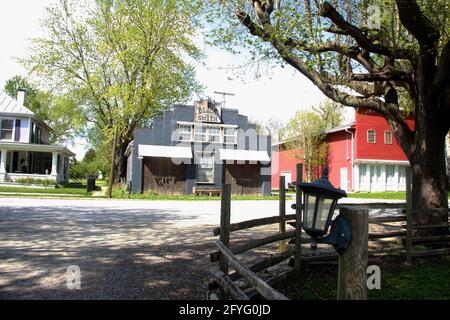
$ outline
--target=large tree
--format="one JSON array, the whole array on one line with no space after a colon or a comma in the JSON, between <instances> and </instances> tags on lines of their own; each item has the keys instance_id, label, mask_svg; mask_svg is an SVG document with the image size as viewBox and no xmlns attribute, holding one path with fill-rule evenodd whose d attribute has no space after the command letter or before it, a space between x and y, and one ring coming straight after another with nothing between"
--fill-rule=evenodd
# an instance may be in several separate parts
<instances>
[{"instance_id":1,"label":"large tree","mask_svg":"<svg viewBox=\"0 0 450 320\"><path fill-rule=\"evenodd\" d=\"M364 107L381 114L385 117L410 162L412 170L413 210L422 213L414 215L416 222L423 223L446 220L448 207L446 174L445 169L445 137L450 128L450 52L449 29L450 5L448 0L335 0L329 1L309 0L221 0L212 4L222 18L221 23L214 31L220 35L214 43L225 43L225 47L247 46L255 56L255 62L264 58L290 65L305 76L329 98L344 105L355 108ZM411 110L414 114L415 126L410 128L404 119Z\"/></svg>"},{"instance_id":2,"label":"large tree","mask_svg":"<svg viewBox=\"0 0 450 320\"><path fill-rule=\"evenodd\" d=\"M162 1L158 0L102 0L88 1L60 0L57 4L50 6L42 23L47 37L34 39L29 57L23 60L25 64L42 82L56 90L67 92L79 97L82 102L82 114L88 123L86 133L93 145L111 144L114 133L118 127L117 153L115 167L117 180L124 176L126 161L124 154L136 127L144 126L155 116L168 109L176 102L183 102L198 88L193 68L186 60L201 58L201 53L193 42L196 30L195 9L190 3L171 0Z\"/></svg>"}]
</instances>

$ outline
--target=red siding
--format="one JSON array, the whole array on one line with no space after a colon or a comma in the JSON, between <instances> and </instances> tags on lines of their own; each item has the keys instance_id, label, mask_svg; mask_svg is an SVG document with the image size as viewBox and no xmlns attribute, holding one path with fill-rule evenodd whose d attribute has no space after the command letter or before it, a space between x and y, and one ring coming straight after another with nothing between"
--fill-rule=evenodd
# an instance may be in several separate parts
<instances>
[{"instance_id":1,"label":"red siding","mask_svg":"<svg viewBox=\"0 0 450 320\"><path fill-rule=\"evenodd\" d=\"M292 176L290 181L295 181L297 173L296 165L302 161L295 157L299 155L299 150L289 150L285 151L277 152L272 150L272 189L279 189L279 180L281 171L291 171Z\"/></svg>"},{"instance_id":2,"label":"red siding","mask_svg":"<svg viewBox=\"0 0 450 320\"><path fill-rule=\"evenodd\" d=\"M356 150L355 159L365 159L388 160L407 160L405 155L394 136L392 139L392 144L384 144L384 133L387 131L391 131L385 118L379 114L363 108L359 108L356 113L355 117L356 135L356 141L355 148ZM367 132L371 129L375 130L376 136L376 143L367 143ZM412 121L408 120L409 125L412 125Z\"/></svg>"},{"instance_id":3,"label":"red siding","mask_svg":"<svg viewBox=\"0 0 450 320\"><path fill-rule=\"evenodd\" d=\"M348 191L352 190L352 147L352 137L351 133L344 131L338 131L340 132L331 133L327 135L327 142L329 145L329 154L328 159L329 175L329 179L333 186L338 188L341 187L340 174L342 168L347 168L347 189Z\"/></svg>"}]
</instances>

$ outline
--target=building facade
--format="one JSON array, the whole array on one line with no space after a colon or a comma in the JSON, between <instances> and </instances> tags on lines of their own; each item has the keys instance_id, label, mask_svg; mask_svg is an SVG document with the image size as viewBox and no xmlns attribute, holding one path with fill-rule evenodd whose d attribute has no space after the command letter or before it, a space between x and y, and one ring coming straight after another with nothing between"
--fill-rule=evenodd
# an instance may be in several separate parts
<instances>
[{"instance_id":1,"label":"building facade","mask_svg":"<svg viewBox=\"0 0 450 320\"><path fill-rule=\"evenodd\" d=\"M406 185L405 169L409 166L409 162L391 131L385 118L379 114L363 108L358 108L355 112L354 122L326 131L326 138L329 148L328 156L329 178L332 184L348 192L369 192L406 191ZM272 174L273 185L281 174L287 175L291 174L290 179L294 181L296 176L295 165L302 161L292 155L300 151L292 150L280 150L284 144L280 144L273 153L274 163L277 161L280 165ZM408 118L407 123L412 129L413 125L412 118Z\"/></svg>"},{"instance_id":2,"label":"building facade","mask_svg":"<svg viewBox=\"0 0 450 320\"><path fill-rule=\"evenodd\" d=\"M69 158L76 155L63 146L53 145L49 144L49 133L52 129L44 122L36 117L34 113L24 106L25 92L20 90L17 100L12 98L4 93L0 93L0 183L21 181L19 180L28 178L55 180L56 183L68 182L69 178Z\"/></svg>"},{"instance_id":3,"label":"building facade","mask_svg":"<svg viewBox=\"0 0 450 320\"><path fill-rule=\"evenodd\" d=\"M133 193L142 193L151 191L160 194L195 194L201 192L216 191L220 190L222 183L231 184L233 194L271 195L271 140L269 136L258 135L256 131L256 125L249 122L247 117L239 114L237 109L221 108L221 104L206 100L198 102L193 106L177 105L162 117L154 120L151 128L142 128L134 130L134 139L127 149L127 183L129 190Z\"/></svg>"}]
</instances>

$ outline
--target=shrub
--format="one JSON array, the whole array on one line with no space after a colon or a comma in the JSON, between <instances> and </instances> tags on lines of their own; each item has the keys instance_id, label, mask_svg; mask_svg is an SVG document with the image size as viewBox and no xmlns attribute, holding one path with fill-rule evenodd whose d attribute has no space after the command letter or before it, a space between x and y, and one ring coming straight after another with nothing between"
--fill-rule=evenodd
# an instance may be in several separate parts
<instances>
[{"instance_id":1,"label":"shrub","mask_svg":"<svg viewBox=\"0 0 450 320\"><path fill-rule=\"evenodd\" d=\"M49 186L55 186L56 184L55 180L49 179L30 178L32 177L28 178L20 178L15 180L16 183L27 185L39 185L48 187Z\"/></svg>"}]
</instances>

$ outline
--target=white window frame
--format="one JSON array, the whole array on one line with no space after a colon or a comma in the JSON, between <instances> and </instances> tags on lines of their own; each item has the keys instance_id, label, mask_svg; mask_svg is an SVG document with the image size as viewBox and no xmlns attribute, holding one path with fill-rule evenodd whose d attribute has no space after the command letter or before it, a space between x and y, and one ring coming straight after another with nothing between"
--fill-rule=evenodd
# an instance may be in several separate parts
<instances>
[{"instance_id":1,"label":"white window frame","mask_svg":"<svg viewBox=\"0 0 450 320\"><path fill-rule=\"evenodd\" d=\"M238 132L237 128L224 128L223 131L223 140L224 144L237 144L237 132ZM232 135L226 134L226 131L227 129L232 130L234 130L234 134ZM234 137L234 141L232 142L227 142L226 139L228 137Z\"/></svg>"},{"instance_id":2,"label":"white window frame","mask_svg":"<svg viewBox=\"0 0 450 320\"><path fill-rule=\"evenodd\" d=\"M208 142L208 133L207 126L201 126L199 125L194 127L194 140L195 142L206 143ZM201 129L205 129L205 132L198 133L197 130L201 128ZM204 140L199 140L198 141L197 136L203 136L204 138Z\"/></svg>"},{"instance_id":3,"label":"white window frame","mask_svg":"<svg viewBox=\"0 0 450 320\"><path fill-rule=\"evenodd\" d=\"M15 137L15 124L16 120L15 118L3 117L1 118L0 119L0 141L14 141ZM11 139L2 139L1 136L3 129L2 124L4 120L11 120L13 122L12 129L12 134ZM5 129L8 130L10 129Z\"/></svg>"},{"instance_id":4,"label":"white window frame","mask_svg":"<svg viewBox=\"0 0 450 320\"><path fill-rule=\"evenodd\" d=\"M222 141L221 128L219 127L207 126L207 142L210 143L222 143ZM210 130L212 129L214 130L218 130L218 133L216 134L211 134ZM214 141L211 141L211 137L218 137L218 140Z\"/></svg>"},{"instance_id":5,"label":"white window frame","mask_svg":"<svg viewBox=\"0 0 450 320\"><path fill-rule=\"evenodd\" d=\"M387 144L393 144L393 135L392 131L385 131L384 134L384 143ZM390 141L388 141L387 137L388 135L388 133L390 137Z\"/></svg>"},{"instance_id":6,"label":"white window frame","mask_svg":"<svg viewBox=\"0 0 450 320\"><path fill-rule=\"evenodd\" d=\"M376 130L372 129L368 129L370 130L367 130L367 143L374 144L376 144ZM370 133L373 132L373 141L374 142L370 141Z\"/></svg>"},{"instance_id":7,"label":"white window frame","mask_svg":"<svg viewBox=\"0 0 450 320\"><path fill-rule=\"evenodd\" d=\"M181 124L179 125L178 126L178 141L185 142L192 142L193 138L193 126L191 125L187 125ZM186 134L190 134L190 139L188 140L182 139L182 135L188 135ZM190 128L190 132L180 130L182 129L182 127L186 128Z\"/></svg>"},{"instance_id":8,"label":"white window frame","mask_svg":"<svg viewBox=\"0 0 450 320\"><path fill-rule=\"evenodd\" d=\"M215 174L215 157L214 153L202 152L200 151L196 153L196 179L197 179L196 183L199 184L211 184L211 185L215 184L214 180ZM199 178L199 170L201 170L200 163L199 159L201 158L210 158L212 162L212 169L211 167L212 173L212 181L200 181Z\"/></svg>"}]
</instances>

